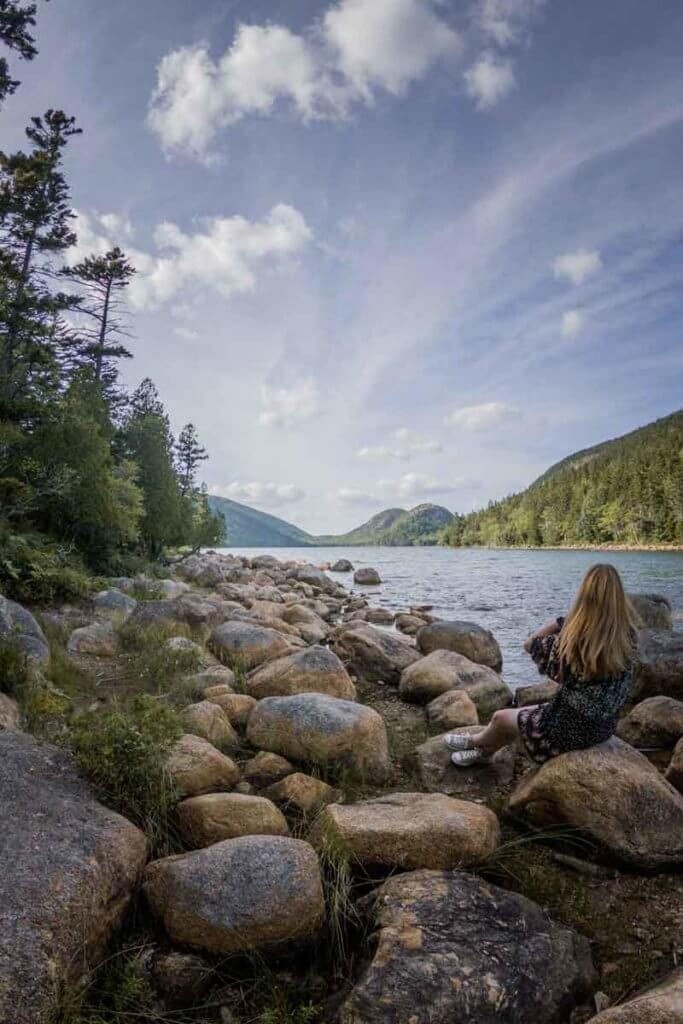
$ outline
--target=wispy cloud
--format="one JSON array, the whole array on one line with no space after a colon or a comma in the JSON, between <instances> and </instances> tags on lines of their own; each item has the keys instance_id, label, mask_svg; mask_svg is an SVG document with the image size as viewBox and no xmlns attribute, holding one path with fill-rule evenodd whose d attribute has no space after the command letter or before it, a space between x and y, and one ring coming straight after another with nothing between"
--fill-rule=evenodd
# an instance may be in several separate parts
<instances>
[{"instance_id":1,"label":"wispy cloud","mask_svg":"<svg viewBox=\"0 0 683 1024\"><path fill-rule=\"evenodd\" d=\"M497 401L462 407L453 411L447 415L445 421L447 425L463 427L466 431L474 433L491 430L520 418L521 412L516 406Z\"/></svg>"},{"instance_id":2,"label":"wispy cloud","mask_svg":"<svg viewBox=\"0 0 683 1024\"><path fill-rule=\"evenodd\" d=\"M262 409L258 419L260 425L270 427L289 427L309 420L319 415L321 411L321 398L319 389L315 380L308 378L288 388L274 388L264 384L261 390Z\"/></svg>"},{"instance_id":3,"label":"wispy cloud","mask_svg":"<svg viewBox=\"0 0 683 1024\"><path fill-rule=\"evenodd\" d=\"M561 332L564 338L568 338L573 337L580 333L584 325L584 314L579 310L570 310L563 313L561 324Z\"/></svg>"},{"instance_id":4,"label":"wispy cloud","mask_svg":"<svg viewBox=\"0 0 683 1024\"><path fill-rule=\"evenodd\" d=\"M493 107L509 93L515 87L515 77L511 60L488 53L482 56L477 62L464 72L464 77L467 93L476 103L478 109L487 110Z\"/></svg>"},{"instance_id":5,"label":"wispy cloud","mask_svg":"<svg viewBox=\"0 0 683 1024\"><path fill-rule=\"evenodd\" d=\"M556 279L565 279L578 286L583 283L602 269L603 263L599 252L581 249L558 256L553 263L553 271Z\"/></svg>"},{"instance_id":6,"label":"wispy cloud","mask_svg":"<svg viewBox=\"0 0 683 1024\"><path fill-rule=\"evenodd\" d=\"M274 508L302 501L306 496L305 490L293 484L279 484L271 482L252 481L248 482L235 481L229 484L211 488L213 494L264 508Z\"/></svg>"}]
</instances>

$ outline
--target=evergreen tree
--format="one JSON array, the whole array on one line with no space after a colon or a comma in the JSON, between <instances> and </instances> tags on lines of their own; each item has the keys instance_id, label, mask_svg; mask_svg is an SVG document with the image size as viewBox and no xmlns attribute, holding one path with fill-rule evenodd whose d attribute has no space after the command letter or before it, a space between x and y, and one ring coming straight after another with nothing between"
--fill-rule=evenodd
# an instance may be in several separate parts
<instances>
[{"instance_id":1,"label":"evergreen tree","mask_svg":"<svg viewBox=\"0 0 683 1024\"><path fill-rule=\"evenodd\" d=\"M196 429L192 423L188 423L181 431L176 446L176 456L182 496L194 495L196 485L196 473L200 463L209 459L206 450L199 442Z\"/></svg>"},{"instance_id":2,"label":"evergreen tree","mask_svg":"<svg viewBox=\"0 0 683 1024\"><path fill-rule=\"evenodd\" d=\"M36 3L23 4L15 0L0 0L0 40L4 45L13 50L23 59L28 61L33 59L37 53L35 42L30 30L35 26ZM0 105L7 95L13 94L20 83L10 77L8 62L3 56L0 60Z\"/></svg>"}]
</instances>

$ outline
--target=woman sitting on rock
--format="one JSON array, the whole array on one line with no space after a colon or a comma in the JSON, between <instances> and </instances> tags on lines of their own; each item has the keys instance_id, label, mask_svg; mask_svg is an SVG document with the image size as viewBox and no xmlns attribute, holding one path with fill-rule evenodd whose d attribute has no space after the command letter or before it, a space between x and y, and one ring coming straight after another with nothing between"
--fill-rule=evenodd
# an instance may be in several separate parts
<instances>
[{"instance_id":1,"label":"woman sitting on rock","mask_svg":"<svg viewBox=\"0 0 683 1024\"><path fill-rule=\"evenodd\" d=\"M529 637L523 646L537 664L540 673L559 683L558 691L548 703L516 709L506 709L495 712L488 726L481 732L473 735L457 733L447 735L444 742L455 751L451 758L455 765L464 767L488 760L497 750L520 739L526 754L539 763L568 751L590 747L606 741L614 732L620 711L629 694L635 641L635 619L618 573L611 565L597 564L586 573L568 616L552 620Z\"/></svg>"}]
</instances>

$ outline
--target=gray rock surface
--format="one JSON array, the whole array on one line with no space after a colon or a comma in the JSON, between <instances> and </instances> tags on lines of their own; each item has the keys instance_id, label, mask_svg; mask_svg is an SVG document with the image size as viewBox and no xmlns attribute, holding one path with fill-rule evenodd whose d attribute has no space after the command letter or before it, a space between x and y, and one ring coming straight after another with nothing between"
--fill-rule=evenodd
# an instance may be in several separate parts
<instances>
[{"instance_id":1,"label":"gray rock surface","mask_svg":"<svg viewBox=\"0 0 683 1024\"><path fill-rule=\"evenodd\" d=\"M356 696L355 687L345 667L337 655L328 648L313 646L267 663L249 675L246 684L247 692L257 699L273 696L290 696L297 693L308 692L317 692L347 700L354 700Z\"/></svg>"},{"instance_id":2,"label":"gray rock surface","mask_svg":"<svg viewBox=\"0 0 683 1024\"><path fill-rule=\"evenodd\" d=\"M26 655L28 659L46 667L49 660L49 645L42 629L33 615L21 605L0 595L0 643L8 643Z\"/></svg>"},{"instance_id":3,"label":"gray rock surface","mask_svg":"<svg viewBox=\"0 0 683 1024\"><path fill-rule=\"evenodd\" d=\"M336 632L333 648L335 652L354 675L372 682L380 682L398 686L402 671L422 657L410 642L398 634L376 628L366 623L354 623L348 626L342 626Z\"/></svg>"},{"instance_id":4,"label":"gray rock surface","mask_svg":"<svg viewBox=\"0 0 683 1024\"><path fill-rule=\"evenodd\" d=\"M457 620L436 622L426 626L419 630L416 637L417 647L424 655L436 650L450 650L463 655L471 661L488 666L498 672L502 669L502 654L499 646L492 633L473 622Z\"/></svg>"}]
</instances>

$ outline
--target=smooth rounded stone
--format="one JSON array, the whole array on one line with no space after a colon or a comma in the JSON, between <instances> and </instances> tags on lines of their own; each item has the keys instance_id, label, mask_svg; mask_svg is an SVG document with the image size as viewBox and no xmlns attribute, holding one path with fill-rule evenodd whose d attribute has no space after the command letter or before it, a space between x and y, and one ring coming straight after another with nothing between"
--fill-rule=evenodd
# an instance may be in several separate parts
<instances>
[{"instance_id":1,"label":"smooth rounded stone","mask_svg":"<svg viewBox=\"0 0 683 1024\"><path fill-rule=\"evenodd\" d=\"M135 609L138 602L130 596L115 588L97 592L93 598L93 607L99 615L121 620L127 619Z\"/></svg>"},{"instance_id":2,"label":"smooth rounded stone","mask_svg":"<svg viewBox=\"0 0 683 1024\"><path fill-rule=\"evenodd\" d=\"M246 687L249 694L258 700L272 696L289 696L297 693L316 692L347 700L355 700L356 689L345 667L337 655L330 649L318 646L313 646L270 662L253 672L246 681Z\"/></svg>"},{"instance_id":3,"label":"smooth rounded stone","mask_svg":"<svg viewBox=\"0 0 683 1024\"><path fill-rule=\"evenodd\" d=\"M275 604L284 604L284 596L275 585L268 585L260 588L257 592L257 600L262 602L266 601Z\"/></svg>"},{"instance_id":4,"label":"smooth rounded stone","mask_svg":"<svg viewBox=\"0 0 683 1024\"><path fill-rule=\"evenodd\" d=\"M673 748L683 735L683 702L666 696L659 696L646 699L635 706L618 724L617 735L626 742L637 748Z\"/></svg>"},{"instance_id":5,"label":"smooth rounded stone","mask_svg":"<svg viewBox=\"0 0 683 1024\"><path fill-rule=\"evenodd\" d=\"M382 582L379 573L375 568L369 567L362 567L355 570L353 578L353 583L360 585L380 585Z\"/></svg>"},{"instance_id":6,"label":"smooth rounded stone","mask_svg":"<svg viewBox=\"0 0 683 1024\"><path fill-rule=\"evenodd\" d=\"M222 596L228 600L237 602L245 606L250 605L252 601L256 599L257 595L257 590L252 584L228 583L222 583L217 588L217 592Z\"/></svg>"},{"instance_id":7,"label":"smooth rounded stone","mask_svg":"<svg viewBox=\"0 0 683 1024\"><path fill-rule=\"evenodd\" d=\"M289 827L282 813L273 802L260 796L246 795L239 793L212 793L186 799L176 806L176 820L180 834L188 846L195 848L204 847L223 840L248 835L289 835Z\"/></svg>"},{"instance_id":8,"label":"smooth rounded stone","mask_svg":"<svg viewBox=\"0 0 683 1024\"><path fill-rule=\"evenodd\" d=\"M401 793L387 795L353 804L332 804L323 810L316 822L314 845L330 846L336 852L342 851L354 862L362 867L380 866L399 870L436 869L449 869L483 863L493 855L500 842L500 830L497 817L491 810L478 804L455 799L440 793Z\"/></svg>"},{"instance_id":9,"label":"smooth rounded stone","mask_svg":"<svg viewBox=\"0 0 683 1024\"><path fill-rule=\"evenodd\" d=\"M369 681L398 685L404 669L421 659L421 655L409 642L397 634L375 628L365 622L338 628L333 646L335 652L354 675Z\"/></svg>"},{"instance_id":10,"label":"smooth rounded stone","mask_svg":"<svg viewBox=\"0 0 683 1024\"><path fill-rule=\"evenodd\" d=\"M211 701L213 698L226 696L232 694L235 692L232 686L228 684L217 684L206 687L202 692L202 699Z\"/></svg>"},{"instance_id":11,"label":"smooth rounded stone","mask_svg":"<svg viewBox=\"0 0 683 1024\"><path fill-rule=\"evenodd\" d=\"M150 979L155 991L167 1008L188 1008L202 999L214 984L215 976L212 966L195 954L184 953L176 950L158 950L151 956L149 964Z\"/></svg>"},{"instance_id":12,"label":"smooth rounded stone","mask_svg":"<svg viewBox=\"0 0 683 1024\"><path fill-rule=\"evenodd\" d=\"M256 556L251 559L251 567L254 569L275 569L279 568L280 564L279 560L275 556L266 554Z\"/></svg>"},{"instance_id":13,"label":"smooth rounded stone","mask_svg":"<svg viewBox=\"0 0 683 1024\"><path fill-rule=\"evenodd\" d=\"M210 638L210 643L217 656L248 671L264 663L293 652L293 643L278 631L259 625L246 622L229 621L213 629Z\"/></svg>"},{"instance_id":14,"label":"smooth rounded stone","mask_svg":"<svg viewBox=\"0 0 683 1024\"><path fill-rule=\"evenodd\" d=\"M364 775L385 777L389 766L387 735L382 717L371 708L348 701L317 693L305 693L287 697L273 697L262 699L252 713L247 728L248 741L255 747L270 750L296 762L353 769Z\"/></svg>"},{"instance_id":15,"label":"smooth rounded stone","mask_svg":"<svg viewBox=\"0 0 683 1024\"><path fill-rule=\"evenodd\" d=\"M453 651L437 650L405 669L400 678L399 692L404 700L416 703L427 703L450 691L459 690L466 692L477 707L480 718L487 719L494 711L512 704L512 692L493 669L473 662L466 657Z\"/></svg>"},{"instance_id":16,"label":"smooth rounded stone","mask_svg":"<svg viewBox=\"0 0 683 1024\"><path fill-rule=\"evenodd\" d=\"M683 793L683 738L675 746L672 756L665 774L666 780L680 792Z\"/></svg>"},{"instance_id":17,"label":"smooth rounded stone","mask_svg":"<svg viewBox=\"0 0 683 1024\"><path fill-rule=\"evenodd\" d=\"M49 647L47 639L38 622L32 614L21 605L0 595L0 644L9 644L26 656L29 661L47 667L49 660Z\"/></svg>"},{"instance_id":18,"label":"smooth rounded stone","mask_svg":"<svg viewBox=\"0 0 683 1024\"><path fill-rule=\"evenodd\" d=\"M321 629L326 629L326 623L320 612L298 602L287 605L281 613L282 619L287 623L298 626L304 625L315 626ZM313 602L317 606L319 602Z\"/></svg>"},{"instance_id":19,"label":"smooth rounded stone","mask_svg":"<svg viewBox=\"0 0 683 1024\"><path fill-rule=\"evenodd\" d=\"M214 694L206 699L218 705L225 713L232 726L238 729L245 729L250 715L257 703L254 698L245 694L225 693Z\"/></svg>"},{"instance_id":20,"label":"smooth rounded stone","mask_svg":"<svg viewBox=\"0 0 683 1024\"><path fill-rule=\"evenodd\" d=\"M454 766L451 761L452 751L444 744L443 734L428 740L417 748L415 755L418 774L421 784L427 792L436 792L478 802L488 802L498 791L508 788L513 779L514 769L515 749L513 745L505 747L496 754L492 761L464 768ZM478 733L482 728L469 726L458 729L463 733Z\"/></svg>"},{"instance_id":21,"label":"smooth rounded stone","mask_svg":"<svg viewBox=\"0 0 683 1024\"><path fill-rule=\"evenodd\" d=\"M161 921L173 943L214 953L268 952L286 949L295 943L312 940L318 933L324 914L323 890L318 858L310 843L278 836L247 836L222 841L198 851L162 859L149 865L145 874L144 892L153 913Z\"/></svg>"},{"instance_id":22,"label":"smooth rounded stone","mask_svg":"<svg viewBox=\"0 0 683 1024\"><path fill-rule=\"evenodd\" d=\"M234 689L235 683L235 674L230 668L220 665L213 665L189 677L198 684L199 689L203 691L208 688L215 686L224 686Z\"/></svg>"},{"instance_id":23,"label":"smooth rounded stone","mask_svg":"<svg viewBox=\"0 0 683 1024\"><path fill-rule=\"evenodd\" d=\"M12 697L0 692L0 729L21 730L22 718L18 703Z\"/></svg>"},{"instance_id":24,"label":"smooth rounded stone","mask_svg":"<svg viewBox=\"0 0 683 1024\"><path fill-rule=\"evenodd\" d=\"M182 716L184 726L187 732L201 737L211 743L220 750L234 752L239 748L240 740L223 710L214 703L205 700L191 705L183 709Z\"/></svg>"},{"instance_id":25,"label":"smooth rounded stone","mask_svg":"<svg viewBox=\"0 0 683 1024\"><path fill-rule=\"evenodd\" d=\"M568 1021L572 1008L589 1000L595 981L588 939L550 920L542 906L465 872L422 870L393 876L373 893L366 903L376 940L374 956L334 1019L336 1024L493 1024L557 1024Z\"/></svg>"},{"instance_id":26,"label":"smooth rounded stone","mask_svg":"<svg viewBox=\"0 0 683 1024\"><path fill-rule=\"evenodd\" d=\"M295 570L296 580L301 583L320 590L324 593L333 594L337 588L337 584L327 576L325 572L314 566L310 565L306 565Z\"/></svg>"},{"instance_id":27,"label":"smooth rounded stone","mask_svg":"<svg viewBox=\"0 0 683 1024\"><path fill-rule=\"evenodd\" d=\"M144 834L123 817L100 805L64 750L42 743L23 733L3 729L0 733L0 805L4 808L2 844L0 956L0 1020L9 1024L53 1024L63 1000L73 998L104 954L114 931L123 921L148 856Z\"/></svg>"},{"instance_id":28,"label":"smooth rounded stone","mask_svg":"<svg viewBox=\"0 0 683 1024\"><path fill-rule=\"evenodd\" d=\"M111 621L93 623L75 630L71 633L67 645L68 652L73 655L87 655L99 657L113 657L118 653L119 647L118 638Z\"/></svg>"},{"instance_id":29,"label":"smooth rounded stone","mask_svg":"<svg viewBox=\"0 0 683 1024\"><path fill-rule=\"evenodd\" d=\"M559 687L557 683L549 679L544 680L544 681L517 688L515 692L515 702L517 707L524 707L549 702L555 695Z\"/></svg>"},{"instance_id":30,"label":"smooth rounded stone","mask_svg":"<svg viewBox=\"0 0 683 1024\"><path fill-rule=\"evenodd\" d=\"M683 967L679 967L650 987L624 1002L609 1008L590 1019L590 1024L683 1024Z\"/></svg>"},{"instance_id":31,"label":"smooth rounded stone","mask_svg":"<svg viewBox=\"0 0 683 1024\"><path fill-rule=\"evenodd\" d=\"M269 751L261 751L253 757L242 764L242 778L257 789L263 789L279 782L287 776L295 772L294 765L284 757Z\"/></svg>"},{"instance_id":32,"label":"smooth rounded stone","mask_svg":"<svg viewBox=\"0 0 683 1024\"><path fill-rule=\"evenodd\" d=\"M187 582L170 579L155 580L155 587L158 593L160 593L162 598L172 600L185 594L191 589Z\"/></svg>"},{"instance_id":33,"label":"smooth rounded stone","mask_svg":"<svg viewBox=\"0 0 683 1024\"><path fill-rule=\"evenodd\" d=\"M326 625L320 625L305 623L299 623L296 627L299 634L306 644L322 644L328 637L331 629Z\"/></svg>"},{"instance_id":34,"label":"smooth rounded stone","mask_svg":"<svg viewBox=\"0 0 683 1024\"><path fill-rule=\"evenodd\" d=\"M668 598L661 594L647 593L628 593L628 598L643 628L661 630L672 630L673 626L672 609Z\"/></svg>"},{"instance_id":35,"label":"smooth rounded stone","mask_svg":"<svg viewBox=\"0 0 683 1024\"><path fill-rule=\"evenodd\" d=\"M240 775L239 770L235 763L204 738L191 734L185 734L174 744L167 761L167 770L174 786L181 796L189 797L222 790L231 790L238 782Z\"/></svg>"},{"instance_id":36,"label":"smooth rounded stone","mask_svg":"<svg viewBox=\"0 0 683 1024\"><path fill-rule=\"evenodd\" d=\"M393 625L396 615L394 612L382 607L370 607L363 613L365 620L372 624L389 626Z\"/></svg>"},{"instance_id":37,"label":"smooth rounded stone","mask_svg":"<svg viewBox=\"0 0 683 1024\"><path fill-rule=\"evenodd\" d=\"M447 650L459 653L473 662L490 667L499 673L502 669L502 654L498 643L491 632L472 622L466 621L438 621L425 626L418 631L416 639L417 647L425 656L437 650Z\"/></svg>"},{"instance_id":38,"label":"smooth rounded stone","mask_svg":"<svg viewBox=\"0 0 683 1024\"><path fill-rule=\"evenodd\" d=\"M395 623L397 629L402 633L409 636L416 636L417 632L426 624L424 619L415 615L405 613L401 613L396 616Z\"/></svg>"},{"instance_id":39,"label":"smooth rounded stone","mask_svg":"<svg viewBox=\"0 0 683 1024\"><path fill-rule=\"evenodd\" d=\"M476 706L466 692L461 690L454 690L441 695L427 705L426 710L428 724L431 732L443 733L462 726L475 726L480 723Z\"/></svg>"},{"instance_id":40,"label":"smooth rounded stone","mask_svg":"<svg viewBox=\"0 0 683 1024\"><path fill-rule=\"evenodd\" d=\"M353 571L353 565L348 559L342 558L336 561L331 567L331 571L336 572L342 572L344 573Z\"/></svg>"},{"instance_id":41,"label":"smooth rounded stone","mask_svg":"<svg viewBox=\"0 0 683 1024\"><path fill-rule=\"evenodd\" d=\"M310 813L322 806L338 801L341 797L340 791L320 780L299 772L294 772L278 782L261 791L261 795L286 808L293 808L303 813Z\"/></svg>"},{"instance_id":42,"label":"smooth rounded stone","mask_svg":"<svg viewBox=\"0 0 683 1024\"><path fill-rule=\"evenodd\" d=\"M666 630L641 630L638 634L638 652L630 698L636 703L650 696L666 695L683 701L683 632L674 632Z\"/></svg>"},{"instance_id":43,"label":"smooth rounded stone","mask_svg":"<svg viewBox=\"0 0 683 1024\"><path fill-rule=\"evenodd\" d=\"M215 608L208 603L185 599L160 599L138 602L137 606L130 617L129 622L142 626L189 624L206 625L216 616Z\"/></svg>"},{"instance_id":44,"label":"smooth rounded stone","mask_svg":"<svg viewBox=\"0 0 683 1024\"><path fill-rule=\"evenodd\" d=\"M580 831L621 862L641 870L658 870L683 864L683 798L644 756L618 738L613 738L598 746L561 755L552 759L521 781L510 797L509 808L512 813L525 815L534 825L545 826L567 825Z\"/></svg>"}]
</instances>

